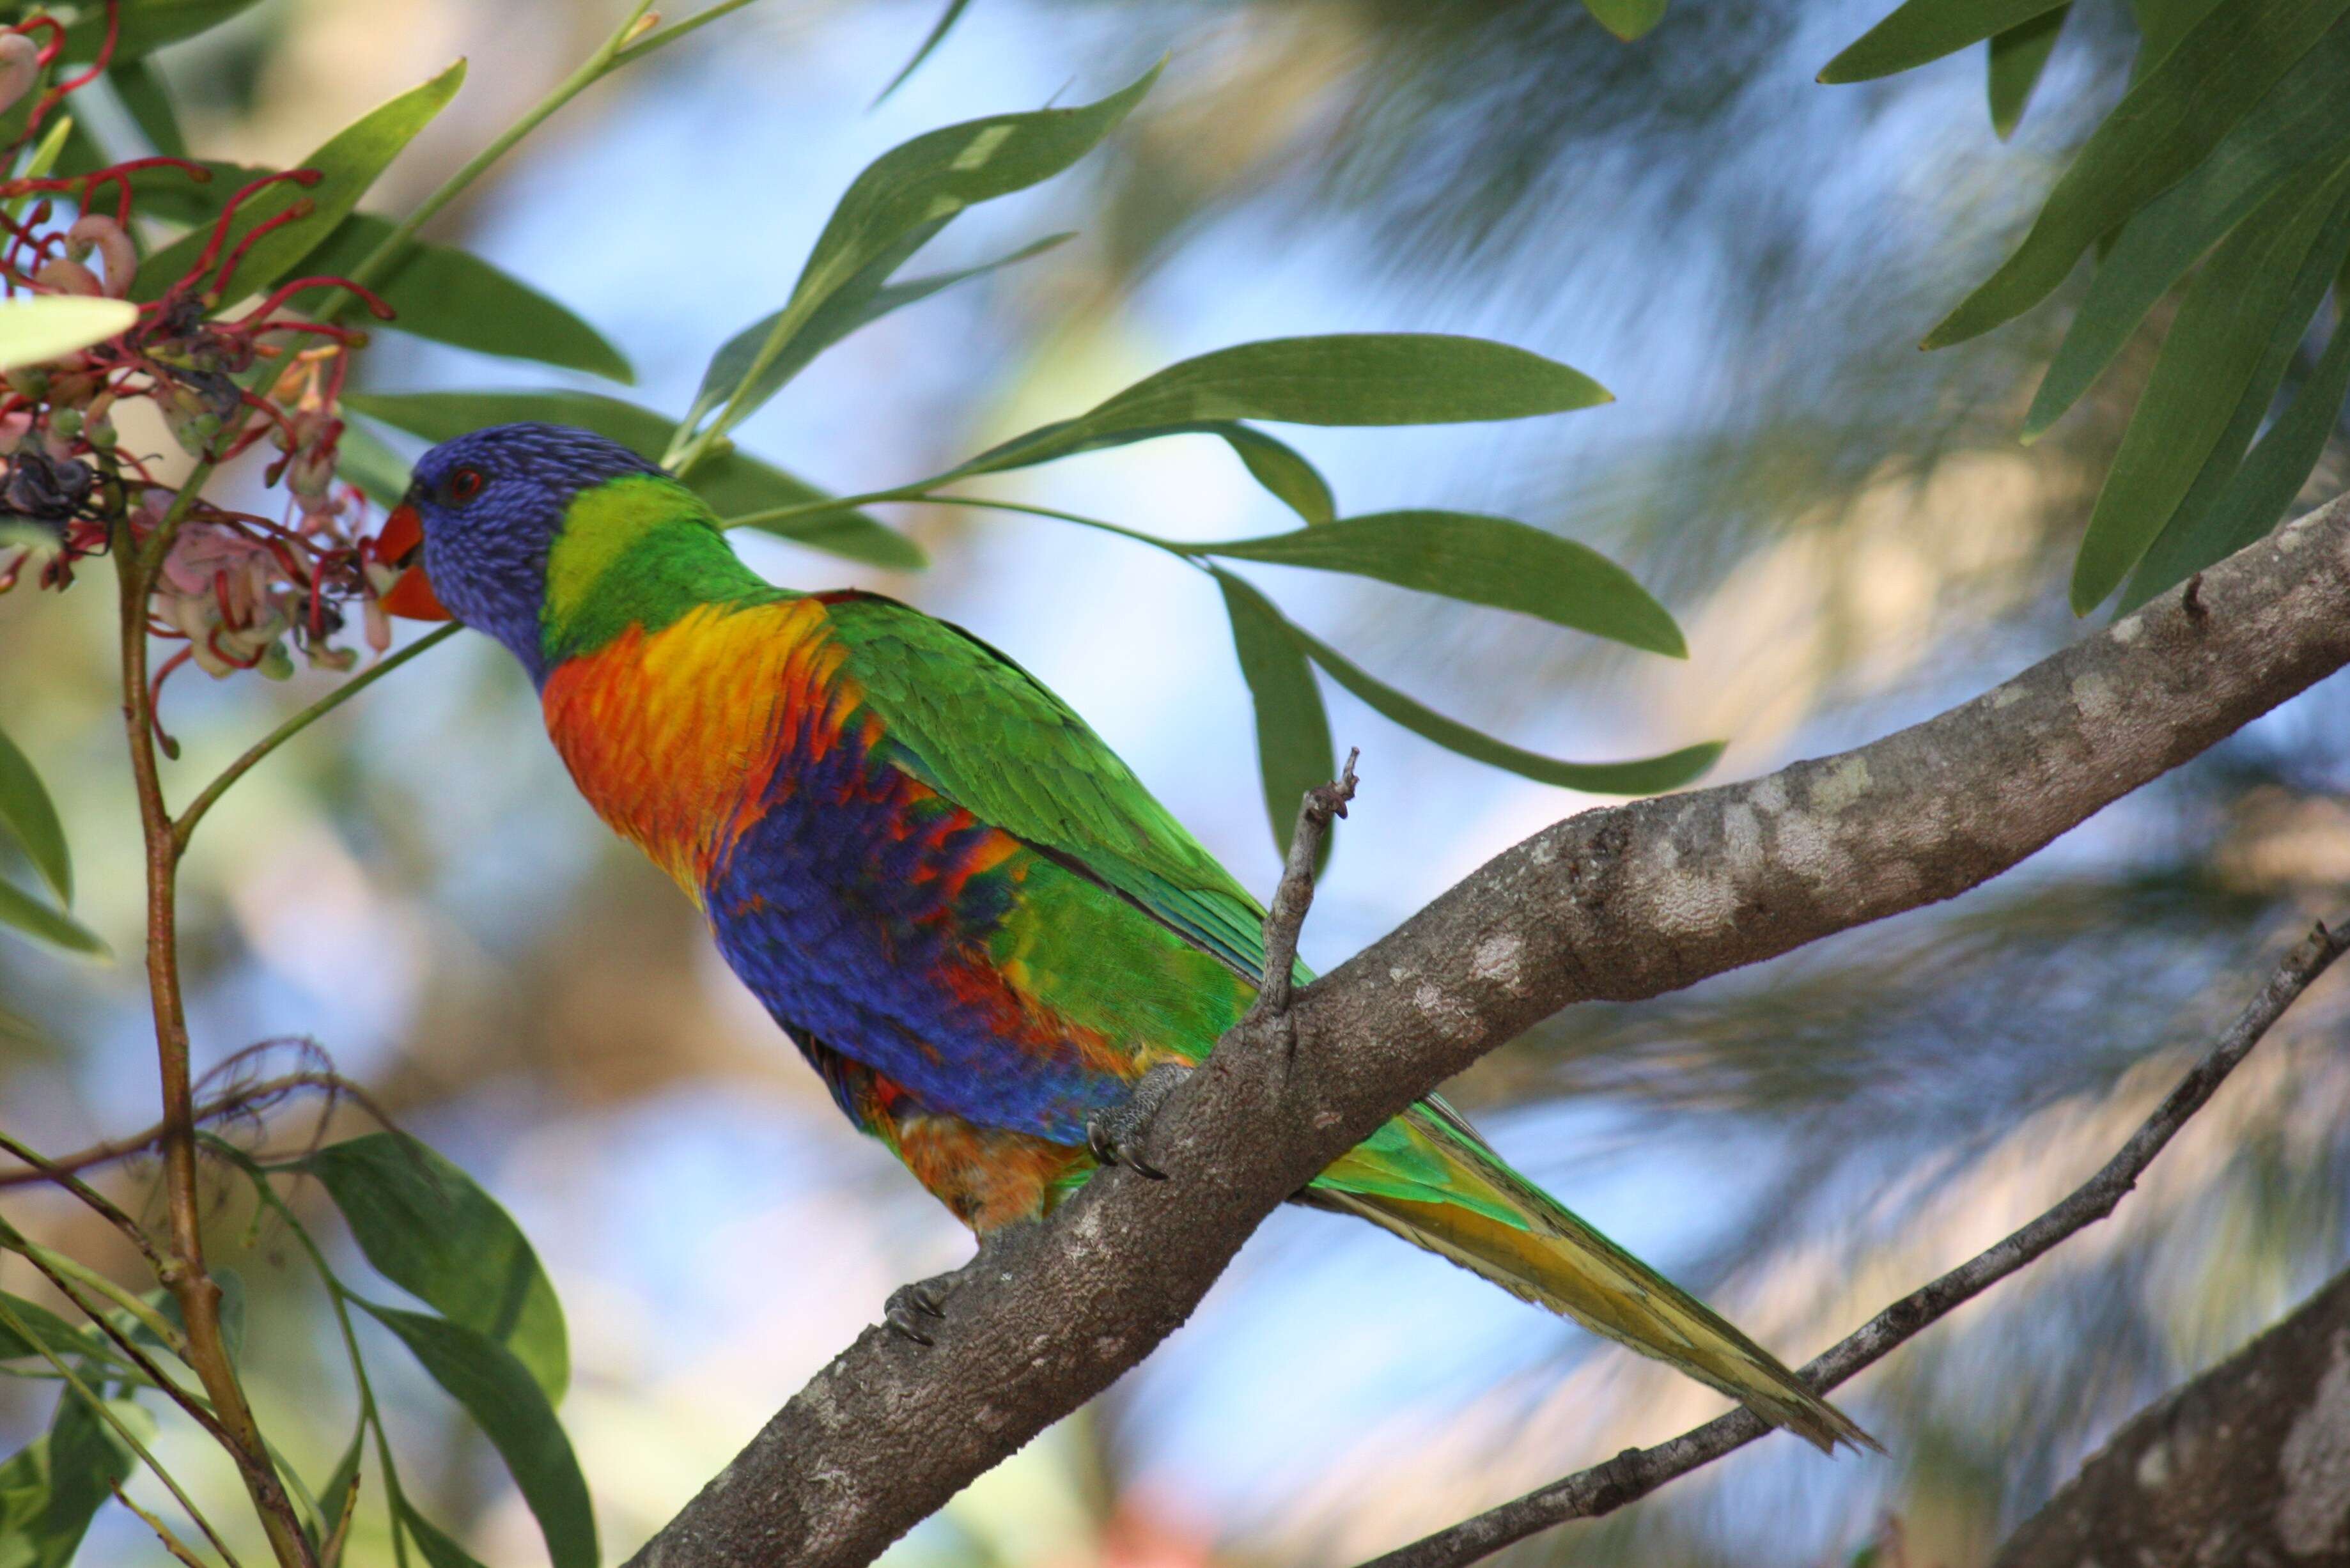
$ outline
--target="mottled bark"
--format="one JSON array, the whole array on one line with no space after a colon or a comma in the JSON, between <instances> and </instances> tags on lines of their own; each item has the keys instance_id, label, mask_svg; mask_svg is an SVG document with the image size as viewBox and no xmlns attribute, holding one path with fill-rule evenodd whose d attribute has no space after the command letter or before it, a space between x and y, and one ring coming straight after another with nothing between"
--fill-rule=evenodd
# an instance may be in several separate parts
<instances>
[{"instance_id":1,"label":"mottled bark","mask_svg":"<svg viewBox=\"0 0 2350 1568\"><path fill-rule=\"evenodd\" d=\"M2350 1563L2350 1275L2345 1273L2239 1353L2135 1417L2001 1549L1995 1568L2306 1568Z\"/></svg>"},{"instance_id":2,"label":"mottled bark","mask_svg":"<svg viewBox=\"0 0 2350 1568\"><path fill-rule=\"evenodd\" d=\"M962 1272L932 1347L870 1329L802 1391L635 1561L644 1564L861 1564L989 1467L1101 1390L1181 1323L1264 1215L1384 1119L1534 1023L1577 1001L1648 997L1974 887L2028 857L2054 836L2350 661L2350 501L2339 501L2203 574L2191 605L2174 592L1961 706L1869 745L1748 782L1581 813L1503 852L1365 952L1297 993L1284 1027L1236 1031L1170 1100L1149 1147L1164 1182L1112 1169L1042 1225L1003 1233Z\"/></svg>"}]
</instances>

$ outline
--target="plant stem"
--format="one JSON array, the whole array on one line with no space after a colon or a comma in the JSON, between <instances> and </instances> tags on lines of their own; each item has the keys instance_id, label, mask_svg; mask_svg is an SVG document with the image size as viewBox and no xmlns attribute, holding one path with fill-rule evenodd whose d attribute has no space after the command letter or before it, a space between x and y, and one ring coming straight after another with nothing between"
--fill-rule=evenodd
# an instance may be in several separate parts
<instances>
[{"instance_id":1,"label":"plant stem","mask_svg":"<svg viewBox=\"0 0 2350 1568\"><path fill-rule=\"evenodd\" d=\"M893 489L798 504L722 519L722 526L730 529L746 526L770 527L777 523L845 508L894 502L918 503L1006 512L1066 522L1109 534L1157 548L1195 566L1204 547L1184 545L1100 519L1059 509L996 498L931 493L923 487L934 480Z\"/></svg>"},{"instance_id":2,"label":"plant stem","mask_svg":"<svg viewBox=\"0 0 2350 1568\"><path fill-rule=\"evenodd\" d=\"M613 56L611 65L615 67L630 63L749 4L753 0L721 0L721 2L623 47Z\"/></svg>"},{"instance_id":3,"label":"plant stem","mask_svg":"<svg viewBox=\"0 0 2350 1568\"><path fill-rule=\"evenodd\" d=\"M212 465L200 462L146 550L134 549L127 522L115 523L114 551L121 587L120 628L124 721L140 809L147 881L146 967L155 1025L162 1110L162 1149L171 1248L160 1279L180 1305L189 1363L205 1389L276 1556L284 1568L316 1568L315 1558L275 1469L225 1345L219 1316L220 1288L205 1269L201 1228L189 1036L179 971L176 922L176 877L180 849L161 787L154 738L148 668L148 603L154 573Z\"/></svg>"},{"instance_id":4,"label":"plant stem","mask_svg":"<svg viewBox=\"0 0 2350 1568\"><path fill-rule=\"evenodd\" d=\"M453 622L437 629L340 684L336 689L284 722L234 761L189 804L171 828L175 856L183 855L196 825L229 787L281 745L381 678L452 637L463 627Z\"/></svg>"}]
</instances>

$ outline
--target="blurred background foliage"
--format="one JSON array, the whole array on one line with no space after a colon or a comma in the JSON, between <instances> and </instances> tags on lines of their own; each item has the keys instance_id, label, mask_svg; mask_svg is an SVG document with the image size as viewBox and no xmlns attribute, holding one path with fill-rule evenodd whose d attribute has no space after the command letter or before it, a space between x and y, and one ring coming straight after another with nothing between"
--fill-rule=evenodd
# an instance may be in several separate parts
<instances>
[{"instance_id":1,"label":"blurred background foliage","mask_svg":"<svg viewBox=\"0 0 2350 1568\"><path fill-rule=\"evenodd\" d=\"M1572 421L1410 433L1294 432L1353 511L1440 501L1528 517L1625 560L1680 617L1691 659L1632 661L1556 630L1367 586L1251 571L1378 673L1525 745L1615 756L1725 736L1721 779L1856 742L1925 715L2076 636L2064 581L2168 307L2071 415L2029 449L2014 432L2073 301L1931 356L1913 346L2012 246L2067 156L2124 90L2138 36L2121 5L2082 0L2013 138L1987 123L1981 48L1881 84L1819 88L1819 66L1882 16L1883 0L1679 6L1632 48L1553 0L975 0L919 74L868 109L936 16L925 5L768 0L593 93L434 225L601 325L637 365L642 401L684 407L710 346L777 297L837 192L873 153L936 123L1095 92L1170 51L1168 74L1103 160L966 220L936 260L968 265L1052 228L1077 241L861 334L744 427L745 444L842 491L922 472L1176 358L1246 337L1380 327L1485 332L1589 369L1621 400ZM224 803L187 870L188 963L200 1068L260 1039L302 1033L508 1204L545 1257L569 1314L575 1373L565 1411L616 1557L653 1529L906 1280L959 1262L968 1240L877 1147L856 1137L707 948L692 911L576 801L509 662L460 644L318 727ZM1575 1010L1484 1061L1454 1092L1522 1168L1794 1359L2042 1207L2104 1158L2255 980L2259 955L2340 903L2350 872L2344 691L2324 686L1978 893L1649 1004ZM1342 1563L1711 1413L1720 1401L1357 1226L1277 1216L1187 1327L1119 1387L980 1483L898 1550L903 1565ZM2350 1082L2332 984L2298 1009L2116 1217L1856 1384L1849 1406L1896 1457L1829 1461L1775 1440L1516 1563L1839 1563L1898 1533L1908 1564L1974 1564L2126 1413L2239 1342L2342 1264ZM745 553L783 582L879 587L971 627L1058 687L1253 887L1275 874L1247 746L1247 703L1210 586L1107 540L939 508L911 520L932 569L892 576L759 539ZM289 161L368 104L470 54L470 84L370 200L396 212L539 93L610 24L598 0L412 1L275 0L161 60L199 144L245 161ZM1444 754L1333 691L1336 739L1364 747L1364 787L1306 939L1311 960L1343 958L1503 845L1586 802ZM42 762L82 858L82 914L124 952L140 934L133 806L120 768L103 595L0 602L0 724ZM38 1146L65 1149L151 1119L152 1041L125 974L0 942L0 1116ZM287 1239L222 1185L216 1236L251 1297L247 1362L265 1423L290 1451L338 1448L350 1413L317 1394L334 1348ZM1228 537L1285 525L1212 441L1187 437L1021 476L1019 494L1184 537ZM425 1466L411 1490L486 1563L541 1561L538 1535L484 1446L434 1388L385 1357L382 1395ZM318 682L173 687L182 792ZM382 388L510 386L512 366L394 339L369 356ZM117 1245L76 1210L26 1189L8 1198L16 1224L85 1258ZM152 1539L109 1510L83 1561L145 1560ZM0 1387L7 1447L47 1419L44 1389ZM218 1453L168 1452L213 1497L236 1490ZM2350 457L2337 429L2306 494L2339 489ZM365 1509L352 1562L389 1561L379 1514Z\"/></svg>"}]
</instances>

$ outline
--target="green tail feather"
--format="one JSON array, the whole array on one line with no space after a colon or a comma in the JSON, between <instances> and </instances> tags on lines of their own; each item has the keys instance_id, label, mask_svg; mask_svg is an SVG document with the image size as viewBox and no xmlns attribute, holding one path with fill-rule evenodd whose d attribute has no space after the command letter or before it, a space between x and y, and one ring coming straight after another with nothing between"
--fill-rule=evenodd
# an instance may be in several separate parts
<instances>
[{"instance_id":1,"label":"green tail feather","mask_svg":"<svg viewBox=\"0 0 2350 1568\"><path fill-rule=\"evenodd\" d=\"M1797 1375L1712 1311L1593 1229L1512 1168L1447 1105L1433 1099L1412 1109L1328 1169L1302 1198L1309 1203L1361 1217L1620 1344L1673 1366L1831 1453L1839 1442L1877 1450L1869 1434L1811 1390Z\"/></svg>"}]
</instances>

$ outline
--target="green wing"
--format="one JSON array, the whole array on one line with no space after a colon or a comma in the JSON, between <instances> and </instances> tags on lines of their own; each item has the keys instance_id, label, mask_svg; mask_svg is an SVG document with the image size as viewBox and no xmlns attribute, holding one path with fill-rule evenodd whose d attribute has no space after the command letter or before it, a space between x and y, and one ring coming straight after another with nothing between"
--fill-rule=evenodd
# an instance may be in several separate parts
<instances>
[{"instance_id":1,"label":"green wing","mask_svg":"<svg viewBox=\"0 0 2350 1568\"><path fill-rule=\"evenodd\" d=\"M955 804L1120 895L1253 982L1263 972L1262 908L1150 794L1118 755L1056 695L1008 658L960 628L884 597L859 594L825 597L835 635L902 766Z\"/></svg>"}]
</instances>

